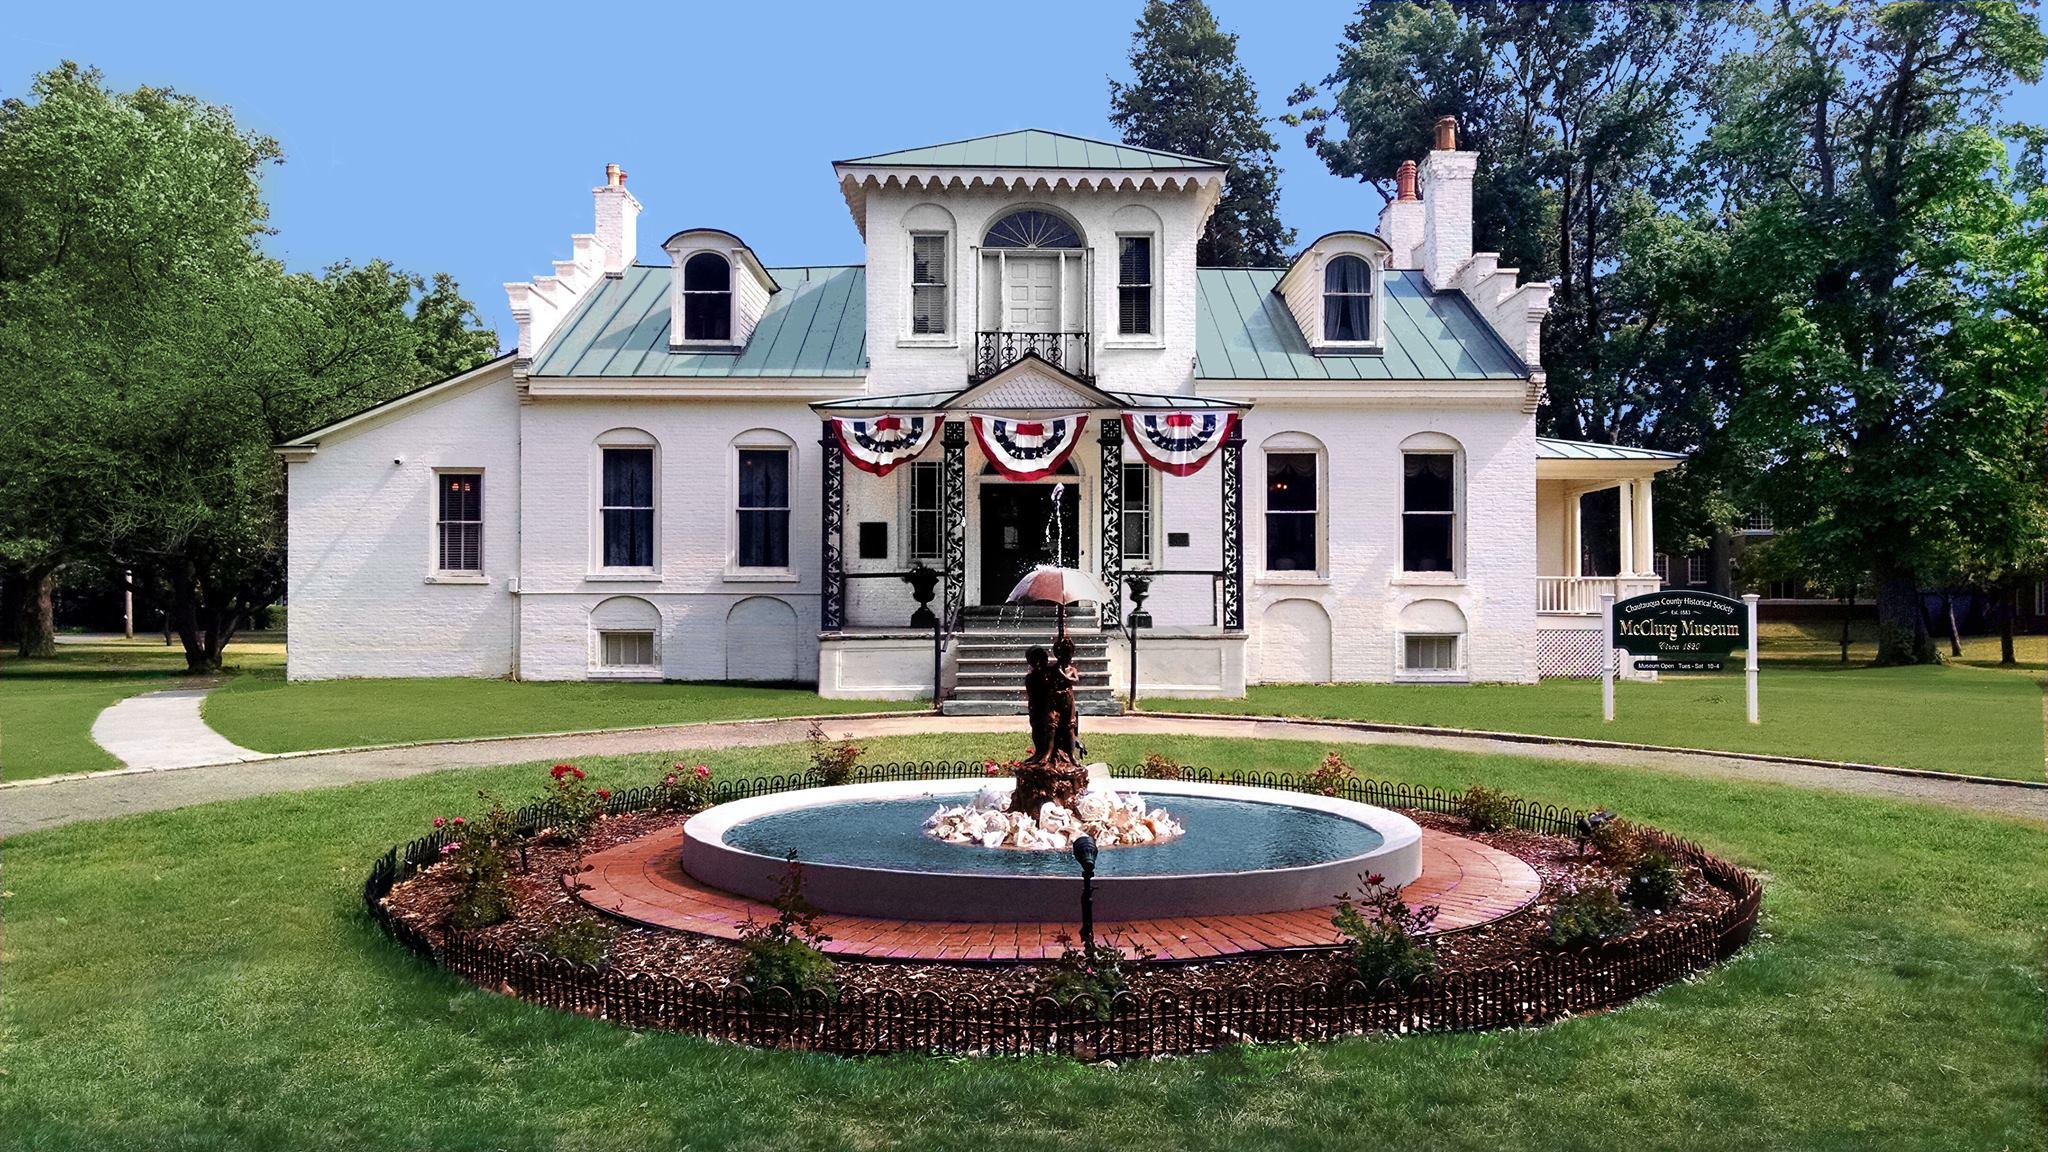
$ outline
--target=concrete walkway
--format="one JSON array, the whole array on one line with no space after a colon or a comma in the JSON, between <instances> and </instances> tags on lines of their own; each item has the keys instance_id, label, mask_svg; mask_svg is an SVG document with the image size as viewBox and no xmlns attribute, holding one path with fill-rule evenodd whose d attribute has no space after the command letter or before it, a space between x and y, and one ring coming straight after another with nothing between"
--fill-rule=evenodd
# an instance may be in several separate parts
<instances>
[{"instance_id":1,"label":"concrete walkway","mask_svg":"<svg viewBox=\"0 0 2048 1152\"><path fill-rule=\"evenodd\" d=\"M82 821L276 793L411 776L444 769L638 753L750 747L801 741L811 721L799 718L698 724L569 735L533 736L263 757L250 762L161 771L114 772L0 786L0 837ZM1085 732L1289 740L1325 744L1391 745L1625 767L1754 783L1772 783L1927 803L2048 823L2048 788L1860 771L1715 754L1662 752L1469 735L1379 730L1363 724L1215 716L1140 715L1085 720ZM822 717L828 735L862 740L922 734L1002 734L1023 741L1020 717L940 717L927 712L856 717Z\"/></svg>"},{"instance_id":2,"label":"concrete walkway","mask_svg":"<svg viewBox=\"0 0 2048 1152\"><path fill-rule=\"evenodd\" d=\"M211 688L183 688L145 693L118 701L96 716L91 732L94 741L129 768L160 770L266 759L268 755L238 746L211 729L201 717L201 704Z\"/></svg>"}]
</instances>

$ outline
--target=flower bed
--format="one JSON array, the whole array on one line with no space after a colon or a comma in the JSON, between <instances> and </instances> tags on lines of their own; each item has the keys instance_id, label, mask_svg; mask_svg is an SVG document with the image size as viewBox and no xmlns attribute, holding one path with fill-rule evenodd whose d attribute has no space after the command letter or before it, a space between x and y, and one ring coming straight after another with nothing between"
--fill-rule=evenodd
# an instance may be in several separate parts
<instances>
[{"instance_id":1,"label":"flower bed","mask_svg":"<svg viewBox=\"0 0 2048 1152\"><path fill-rule=\"evenodd\" d=\"M605 797L580 846L553 835L525 840L526 868L510 877L512 917L490 927L462 930L448 924L457 889L453 865L440 861L445 832L385 855L364 886L371 912L395 938L481 986L635 1026L673 1029L755 1044L855 1054L899 1050L983 1053L1061 1052L1115 1058L1203 1050L1236 1042L1326 1039L1364 1032L1486 1028L1536 1023L1620 1003L1717 962L1742 947L1753 927L1761 891L1752 877L1694 846L1648 829L1638 833L1637 849L1670 856L1678 879L1670 907L1635 912L1627 929L1588 947L1560 948L1553 935L1551 907L1577 890L1620 887L1626 877L1586 851L1578 837L1585 815L1516 801L1502 827L1478 833L1458 814L1459 796L1353 779L1338 790L1346 798L1405 810L1426 828L1471 838L1528 861L1545 882L1536 906L1468 932L1427 937L1434 968L1427 975L1370 986L1356 979L1351 956L1336 948L1179 964L1125 963L1115 997L1096 1002L1072 996L1058 965L979 966L840 961L833 995L749 989L741 979L743 946L687 933L623 926L611 932L599 966L562 961L560 941L590 916L564 883L584 853L643 835L683 818L665 807L659 789ZM961 764L856 767L854 779L940 778L963 773ZM812 784L801 776L721 784L705 799L715 802ZM545 805L520 812L515 821L524 833L553 826L562 814ZM1286 787L1292 781L1187 770L1191 777Z\"/></svg>"}]
</instances>

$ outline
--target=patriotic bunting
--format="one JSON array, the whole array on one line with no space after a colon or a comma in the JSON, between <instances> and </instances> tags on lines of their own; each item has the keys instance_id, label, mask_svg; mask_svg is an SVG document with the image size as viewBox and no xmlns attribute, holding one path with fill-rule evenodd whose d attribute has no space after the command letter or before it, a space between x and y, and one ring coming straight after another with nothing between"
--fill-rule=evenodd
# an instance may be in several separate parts
<instances>
[{"instance_id":1,"label":"patriotic bunting","mask_svg":"<svg viewBox=\"0 0 2048 1152\"><path fill-rule=\"evenodd\" d=\"M1087 418L1084 413L1018 420L970 413L969 422L984 454L1000 473L1011 480L1024 481L1039 479L1054 472L1079 443Z\"/></svg>"},{"instance_id":2,"label":"patriotic bunting","mask_svg":"<svg viewBox=\"0 0 2048 1152\"><path fill-rule=\"evenodd\" d=\"M1216 449L1228 437L1238 418L1237 413L1167 411L1141 413L1126 411L1123 416L1128 439L1140 457L1157 470L1176 476L1187 476L1199 471Z\"/></svg>"},{"instance_id":3,"label":"patriotic bunting","mask_svg":"<svg viewBox=\"0 0 2048 1152\"><path fill-rule=\"evenodd\" d=\"M863 418L833 418L832 422L846 458L858 468L877 476L885 476L897 466L921 454L934 439L944 419L923 415L891 415Z\"/></svg>"}]
</instances>

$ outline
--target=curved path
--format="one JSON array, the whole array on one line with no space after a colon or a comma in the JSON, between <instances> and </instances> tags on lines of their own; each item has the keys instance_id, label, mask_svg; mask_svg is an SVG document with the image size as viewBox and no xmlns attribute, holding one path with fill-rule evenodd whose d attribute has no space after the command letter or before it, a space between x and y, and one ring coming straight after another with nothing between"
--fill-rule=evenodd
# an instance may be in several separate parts
<instances>
[{"instance_id":1,"label":"curved path","mask_svg":"<svg viewBox=\"0 0 2048 1152\"><path fill-rule=\"evenodd\" d=\"M517 737L272 756L250 762L162 771L117 771L0 785L0 836L84 821L275 793L410 776L443 769L623 754L769 745L802 741L811 722L810 717L655 727L592 733ZM1151 734L1427 747L1453 751L1616 766L1759 783L1775 783L1930 803L2048 823L2048 787L1873 771L1700 752L1663 752L1614 746L1545 742L1529 737L1445 733L1344 722L1143 713L1129 716L1088 718L1087 731L1108 734ZM1022 739L1018 717L940 717L930 712L818 717L831 736L867 739L920 734L1004 734Z\"/></svg>"},{"instance_id":2,"label":"curved path","mask_svg":"<svg viewBox=\"0 0 2048 1152\"><path fill-rule=\"evenodd\" d=\"M207 725L201 717L201 704L212 688L199 687L147 692L118 701L98 714L90 731L94 741L130 769L160 770L266 759L269 755L236 745Z\"/></svg>"}]
</instances>

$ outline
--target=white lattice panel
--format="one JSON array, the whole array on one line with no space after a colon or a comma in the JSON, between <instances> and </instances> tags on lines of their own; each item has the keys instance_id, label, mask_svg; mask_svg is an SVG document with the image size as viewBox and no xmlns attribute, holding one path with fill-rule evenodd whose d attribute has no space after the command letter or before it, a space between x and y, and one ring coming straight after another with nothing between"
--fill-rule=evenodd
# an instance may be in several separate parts
<instances>
[{"instance_id":1,"label":"white lattice panel","mask_svg":"<svg viewBox=\"0 0 2048 1152\"><path fill-rule=\"evenodd\" d=\"M1538 671L1540 677L1591 678L1600 676L1602 671L1602 654L1599 631L1582 629L1572 630L1544 629L1539 631L1537 645Z\"/></svg>"}]
</instances>

